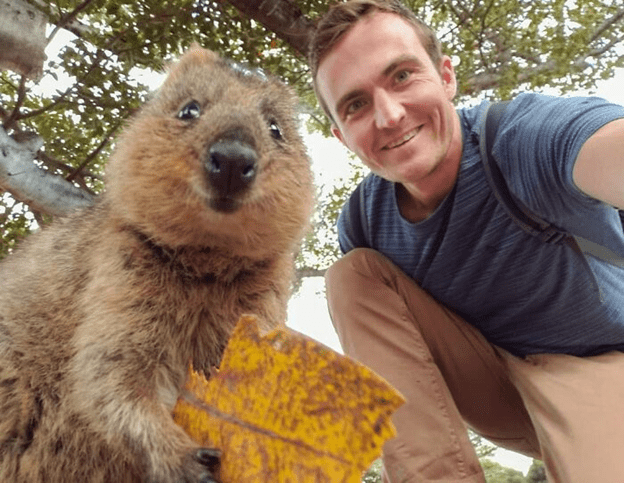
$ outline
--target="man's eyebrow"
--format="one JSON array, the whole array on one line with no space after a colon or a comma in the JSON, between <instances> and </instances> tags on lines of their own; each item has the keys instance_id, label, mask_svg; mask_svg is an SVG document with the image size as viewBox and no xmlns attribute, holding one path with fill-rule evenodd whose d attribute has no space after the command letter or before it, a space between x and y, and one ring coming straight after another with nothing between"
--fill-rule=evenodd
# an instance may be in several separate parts
<instances>
[{"instance_id":1,"label":"man's eyebrow","mask_svg":"<svg viewBox=\"0 0 624 483\"><path fill-rule=\"evenodd\" d=\"M408 54L404 54L397 58L383 70L382 75L386 77L390 76L396 70L398 66L404 63L410 63L415 65L418 70L424 69L424 65L422 61L417 57L413 55Z\"/></svg>"},{"instance_id":2,"label":"man's eyebrow","mask_svg":"<svg viewBox=\"0 0 624 483\"><path fill-rule=\"evenodd\" d=\"M424 69L423 62L416 56L408 54L404 54L393 60L382 72L382 77L390 77L397 67L404 63L411 63L415 65L418 70ZM344 105L363 94L363 90L356 89L342 96L336 104L336 113L340 118L340 112Z\"/></svg>"}]
</instances>

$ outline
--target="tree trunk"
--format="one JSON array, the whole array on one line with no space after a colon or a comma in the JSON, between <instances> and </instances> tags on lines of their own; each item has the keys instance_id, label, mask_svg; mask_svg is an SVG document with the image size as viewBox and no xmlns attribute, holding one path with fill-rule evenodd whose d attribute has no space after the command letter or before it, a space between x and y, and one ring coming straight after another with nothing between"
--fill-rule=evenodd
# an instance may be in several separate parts
<instances>
[{"instance_id":1,"label":"tree trunk","mask_svg":"<svg viewBox=\"0 0 624 483\"><path fill-rule=\"evenodd\" d=\"M45 57L44 50L46 46L45 30L46 26L46 20L43 14L23 0L3 0L0 9L0 69L10 69L31 79L38 79L42 76Z\"/></svg>"},{"instance_id":2,"label":"tree trunk","mask_svg":"<svg viewBox=\"0 0 624 483\"><path fill-rule=\"evenodd\" d=\"M280 38L289 44L297 52L303 57L306 58L312 31L314 25L312 21L306 17L294 3L288 0L262 0L255 2L251 2L248 0L228 0L228 2L245 15L263 25L268 30L273 32Z\"/></svg>"}]
</instances>

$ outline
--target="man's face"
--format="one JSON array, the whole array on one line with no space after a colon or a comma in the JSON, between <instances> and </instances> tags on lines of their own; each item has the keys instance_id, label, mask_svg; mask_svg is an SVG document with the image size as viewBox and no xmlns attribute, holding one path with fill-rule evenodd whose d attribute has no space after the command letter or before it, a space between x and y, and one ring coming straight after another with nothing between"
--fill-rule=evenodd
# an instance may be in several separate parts
<instances>
[{"instance_id":1,"label":"man's face","mask_svg":"<svg viewBox=\"0 0 624 483\"><path fill-rule=\"evenodd\" d=\"M395 182L417 185L435 171L451 153L456 157L461 156L461 135L456 127L456 114L452 102L456 89L454 70L448 57L443 58L440 66L434 66L411 24L395 14L382 12L375 12L356 23L321 61L317 74L317 89L327 104L335 122L331 129L335 136L357 155L376 174Z\"/></svg>"}]
</instances>

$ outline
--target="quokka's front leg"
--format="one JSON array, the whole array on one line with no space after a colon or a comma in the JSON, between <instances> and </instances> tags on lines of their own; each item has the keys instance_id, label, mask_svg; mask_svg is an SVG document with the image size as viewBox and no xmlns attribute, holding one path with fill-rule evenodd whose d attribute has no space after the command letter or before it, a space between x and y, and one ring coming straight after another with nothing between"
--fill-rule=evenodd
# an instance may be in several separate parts
<instances>
[{"instance_id":1,"label":"quokka's front leg","mask_svg":"<svg viewBox=\"0 0 624 483\"><path fill-rule=\"evenodd\" d=\"M214 450L199 447L173 420L172 412L186 373L186 367L170 358L164 350L158 356L157 343L149 338L132 333L115 335L115 331L99 337L96 330L89 331L86 326L78 329L76 354L71 363L71 405L108 444L122 445L134 454L138 465L145 468L146 481L157 483L208 483L217 481L218 455ZM114 322L107 326L109 331Z\"/></svg>"}]
</instances>

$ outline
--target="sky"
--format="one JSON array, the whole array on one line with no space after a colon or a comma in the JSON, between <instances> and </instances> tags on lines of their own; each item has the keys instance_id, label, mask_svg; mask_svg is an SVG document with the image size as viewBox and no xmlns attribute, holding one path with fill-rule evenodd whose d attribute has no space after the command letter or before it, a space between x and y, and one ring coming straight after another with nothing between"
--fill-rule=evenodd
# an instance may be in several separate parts
<instances>
[{"instance_id":1,"label":"sky","mask_svg":"<svg viewBox=\"0 0 624 483\"><path fill-rule=\"evenodd\" d=\"M317 340L338 352L342 353L338 338L331 322L327 309L324 293L324 283L322 278L318 277L305 279L299 292L290 300L287 326ZM327 139L318 134L306 135L306 142L313 166L317 182L327 184L339 182L340 178L348 178L350 161L347 157L347 151L336 138ZM613 78L599 83L598 89L593 94L582 91L569 95L582 95L591 94L603 97L613 102L624 105L624 69L620 69ZM531 459L510 451L499 449L493 458L502 465L520 470L525 474L532 463Z\"/></svg>"}]
</instances>

